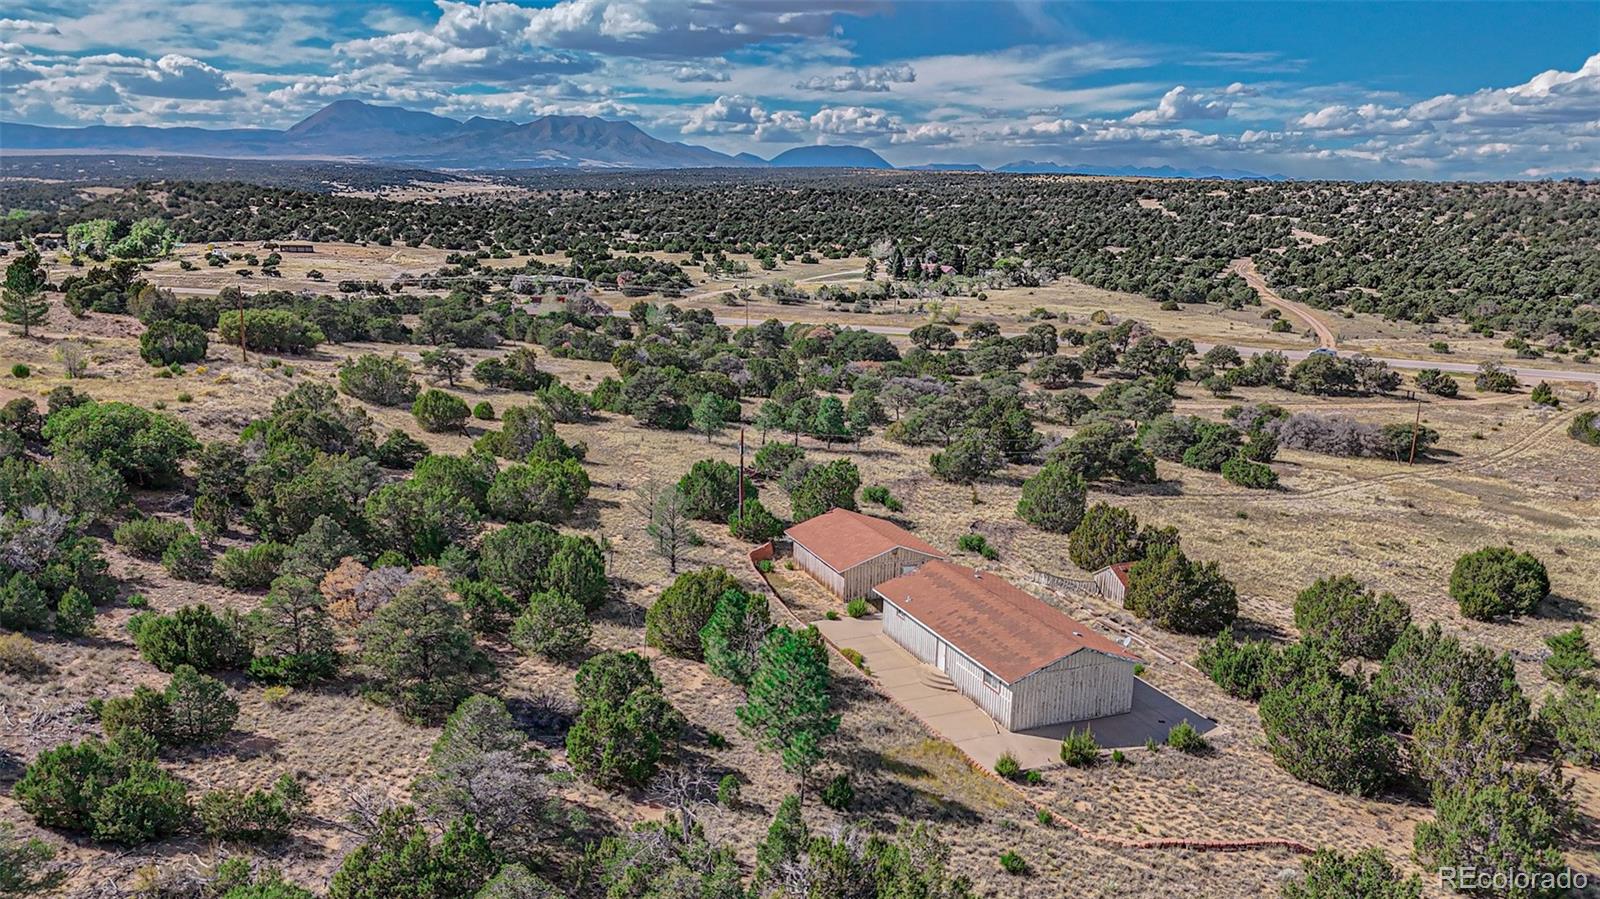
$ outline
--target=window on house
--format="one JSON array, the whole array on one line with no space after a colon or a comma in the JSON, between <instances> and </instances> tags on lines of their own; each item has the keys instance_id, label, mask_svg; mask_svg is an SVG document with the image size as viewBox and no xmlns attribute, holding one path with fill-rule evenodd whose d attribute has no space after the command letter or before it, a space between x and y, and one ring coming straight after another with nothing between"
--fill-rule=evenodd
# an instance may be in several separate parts
<instances>
[{"instance_id":1,"label":"window on house","mask_svg":"<svg viewBox=\"0 0 1600 899\"><path fill-rule=\"evenodd\" d=\"M997 677L986 671L982 675L983 685L991 691L998 693L1000 683Z\"/></svg>"}]
</instances>

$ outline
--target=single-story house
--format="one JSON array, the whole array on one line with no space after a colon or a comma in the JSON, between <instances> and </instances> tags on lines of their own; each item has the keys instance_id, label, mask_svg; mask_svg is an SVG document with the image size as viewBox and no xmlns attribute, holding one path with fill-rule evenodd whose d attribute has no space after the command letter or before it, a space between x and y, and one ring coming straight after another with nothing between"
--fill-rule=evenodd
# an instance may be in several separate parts
<instances>
[{"instance_id":1,"label":"single-story house","mask_svg":"<svg viewBox=\"0 0 1600 899\"><path fill-rule=\"evenodd\" d=\"M785 533L793 544L793 557L797 564L837 596L846 600L870 596L874 585L908 573L929 560L946 558L946 554L890 521L841 508L837 508L790 527Z\"/></svg>"},{"instance_id":2,"label":"single-story house","mask_svg":"<svg viewBox=\"0 0 1600 899\"><path fill-rule=\"evenodd\" d=\"M874 591L883 599L883 633L921 660L943 671L959 692L973 700L1003 728L1014 731L1126 713L1132 709L1135 657L1125 648L997 576L936 559L912 573L879 584Z\"/></svg>"},{"instance_id":3,"label":"single-story house","mask_svg":"<svg viewBox=\"0 0 1600 899\"><path fill-rule=\"evenodd\" d=\"M1114 564L1101 569L1094 574L1093 578L1102 596L1120 604L1124 599L1128 585L1128 572L1132 564L1126 562Z\"/></svg>"}]
</instances>

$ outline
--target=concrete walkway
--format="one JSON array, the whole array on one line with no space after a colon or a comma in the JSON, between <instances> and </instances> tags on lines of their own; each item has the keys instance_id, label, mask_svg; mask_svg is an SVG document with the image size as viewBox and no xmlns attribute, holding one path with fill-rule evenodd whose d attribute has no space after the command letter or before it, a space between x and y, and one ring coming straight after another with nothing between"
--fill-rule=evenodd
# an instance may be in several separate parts
<instances>
[{"instance_id":1,"label":"concrete walkway","mask_svg":"<svg viewBox=\"0 0 1600 899\"><path fill-rule=\"evenodd\" d=\"M1087 727L1104 749L1142 747L1148 739L1164 742L1170 728L1185 720L1204 734L1216 724L1140 680L1135 679L1133 709L1127 714L1017 732L1003 730L969 698L933 685L941 674L883 635L881 618L875 617L812 622L833 644L860 652L868 669L880 688L990 771L1003 753L1010 752L1024 769L1060 765L1060 743L1070 729Z\"/></svg>"}]
</instances>

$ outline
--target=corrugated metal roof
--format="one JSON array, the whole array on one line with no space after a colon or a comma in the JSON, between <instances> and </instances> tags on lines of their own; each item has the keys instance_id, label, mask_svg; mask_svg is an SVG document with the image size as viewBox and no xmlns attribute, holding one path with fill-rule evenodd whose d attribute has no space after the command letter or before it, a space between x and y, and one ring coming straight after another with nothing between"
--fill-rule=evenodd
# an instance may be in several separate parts
<instances>
[{"instance_id":1,"label":"corrugated metal roof","mask_svg":"<svg viewBox=\"0 0 1600 899\"><path fill-rule=\"evenodd\" d=\"M1137 661L1126 649L1000 577L943 561L930 561L915 572L877 585L877 592L1008 684L1082 649L1090 649L1117 657Z\"/></svg>"}]
</instances>

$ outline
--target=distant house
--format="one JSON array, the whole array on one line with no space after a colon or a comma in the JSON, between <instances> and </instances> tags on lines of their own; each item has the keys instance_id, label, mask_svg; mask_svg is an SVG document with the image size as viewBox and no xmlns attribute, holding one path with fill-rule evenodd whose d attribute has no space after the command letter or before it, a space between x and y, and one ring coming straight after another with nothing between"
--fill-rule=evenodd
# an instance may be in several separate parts
<instances>
[{"instance_id":1,"label":"distant house","mask_svg":"<svg viewBox=\"0 0 1600 899\"><path fill-rule=\"evenodd\" d=\"M879 584L874 591L883 601L883 633L922 661L943 671L959 692L973 700L1003 728L1014 731L1126 713L1132 708L1135 657L1121 646L997 576L936 559L911 573Z\"/></svg>"},{"instance_id":2,"label":"distant house","mask_svg":"<svg viewBox=\"0 0 1600 899\"><path fill-rule=\"evenodd\" d=\"M1132 563L1118 563L1097 571L1093 576L1101 595L1120 604L1124 599L1128 584L1128 572Z\"/></svg>"},{"instance_id":3,"label":"distant house","mask_svg":"<svg viewBox=\"0 0 1600 899\"><path fill-rule=\"evenodd\" d=\"M314 245L310 243L279 243L276 248L279 253L315 253Z\"/></svg>"},{"instance_id":4,"label":"distant house","mask_svg":"<svg viewBox=\"0 0 1600 899\"><path fill-rule=\"evenodd\" d=\"M851 599L870 596L873 586L912 571L929 560L945 558L946 554L890 521L843 509L835 509L788 528L786 534L793 543L793 556L798 565L840 598Z\"/></svg>"}]
</instances>

